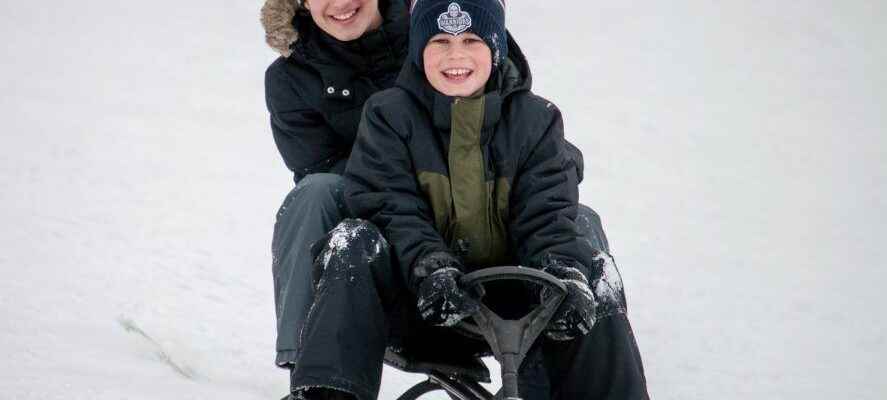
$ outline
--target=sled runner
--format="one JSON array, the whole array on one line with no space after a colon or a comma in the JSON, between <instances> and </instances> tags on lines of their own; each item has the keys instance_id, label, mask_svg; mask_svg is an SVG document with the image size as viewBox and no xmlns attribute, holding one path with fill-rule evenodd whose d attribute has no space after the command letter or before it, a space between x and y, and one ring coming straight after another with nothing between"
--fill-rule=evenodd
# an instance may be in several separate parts
<instances>
[{"instance_id":1,"label":"sled runner","mask_svg":"<svg viewBox=\"0 0 887 400\"><path fill-rule=\"evenodd\" d=\"M502 388L495 396L479 384L491 382L489 372L479 358L448 360L409 359L391 351L386 352L385 361L388 365L407 372L427 374L428 379L414 386L401 395L397 400L415 400L428 392L443 391L453 399L462 400L490 400L494 399L519 400L518 385L518 370L531 346L542 332L566 295L566 288L560 280L542 271L519 267L495 267L477 271L464 275L461 283L466 290L478 299L481 304L480 310L472 318L459 324L456 329L468 336L484 339L501 367ZM484 300L487 294L486 285L508 281L534 284L545 294L540 304L521 317L514 319L501 316L485 304Z\"/></svg>"}]
</instances>

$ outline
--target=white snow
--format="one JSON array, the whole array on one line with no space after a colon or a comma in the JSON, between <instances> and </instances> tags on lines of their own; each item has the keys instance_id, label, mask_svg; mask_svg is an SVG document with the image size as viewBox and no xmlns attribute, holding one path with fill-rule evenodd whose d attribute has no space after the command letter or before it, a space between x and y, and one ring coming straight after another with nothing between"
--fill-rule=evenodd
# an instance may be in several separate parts
<instances>
[{"instance_id":1,"label":"white snow","mask_svg":"<svg viewBox=\"0 0 887 400\"><path fill-rule=\"evenodd\" d=\"M862 0L787 2L742 1L598 2L509 1L508 24L530 59L536 91L561 107L568 135L586 154L586 179L581 188L582 200L601 214L627 290L630 317L644 358L650 392L657 399L880 399L887 391L882 357L887 353L883 228L885 224L887 72L887 2ZM9 399L278 399L287 390L287 376L273 365L274 325L270 246L274 215L293 183L271 139L263 97L263 72L275 56L265 45L257 14L261 2L170 1L126 2L99 0L86 2L2 2L0 12L0 222L0 398ZM422 377L386 370L381 398L389 400Z\"/></svg>"},{"instance_id":2,"label":"white snow","mask_svg":"<svg viewBox=\"0 0 887 400\"><path fill-rule=\"evenodd\" d=\"M325 270L327 268L332 257L340 252L345 251L348 247L358 236L363 229L367 229L362 225L349 223L337 225L329 234L329 240L327 244L328 251L324 253L324 258L322 264ZM374 248L378 248L378 245L374 245Z\"/></svg>"},{"instance_id":3,"label":"white snow","mask_svg":"<svg viewBox=\"0 0 887 400\"><path fill-rule=\"evenodd\" d=\"M624 290L624 286L613 257L605 253L601 252L595 258L595 260L602 260L603 264L601 278L592 283L594 290L594 296L598 299L598 303L620 304L619 309L623 309L621 299L620 293Z\"/></svg>"}]
</instances>

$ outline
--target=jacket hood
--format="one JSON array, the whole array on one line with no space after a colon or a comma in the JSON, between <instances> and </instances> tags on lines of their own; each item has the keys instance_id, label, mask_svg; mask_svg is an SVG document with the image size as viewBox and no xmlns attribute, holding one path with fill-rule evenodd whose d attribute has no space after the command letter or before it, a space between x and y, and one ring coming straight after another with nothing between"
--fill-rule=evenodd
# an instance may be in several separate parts
<instances>
[{"instance_id":1,"label":"jacket hood","mask_svg":"<svg viewBox=\"0 0 887 400\"><path fill-rule=\"evenodd\" d=\"M261 22L265 31L265 40L268 45L283 56L288 57L292 52L291 45L297 41L299 36L294 24L294 18L297 11L301 8L300 1L296 0L266 0L261 10Z\"/></svg>"},{"instance_id":2,"label":"jacket hood","mask_svg":"<svg viewBox=\"0 0 887 400\"><path fill-rule=\"evenodd\" d=\"M314 24L306 10L301 6L302 0L266 0L260 12L260 20L265 32L265 40L268 45L284 57L289 57L293 51L292 47L301 37L300 32L310 28L301 24ZM406 6L406 0L379 0L379 5L386 23L391 23L393 19L403 18L405 20L397 22L405 24L408 30L409 16ZM402 10L404 15L395 15ZM399 7L390 7L395 4Z\"/></svg>"}]
</instances>

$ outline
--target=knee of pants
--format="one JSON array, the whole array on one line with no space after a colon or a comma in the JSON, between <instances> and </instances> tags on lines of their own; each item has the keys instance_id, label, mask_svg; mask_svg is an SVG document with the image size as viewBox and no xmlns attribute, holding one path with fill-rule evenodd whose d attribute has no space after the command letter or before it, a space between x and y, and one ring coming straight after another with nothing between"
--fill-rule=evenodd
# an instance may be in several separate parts
<instances>
[{"instance_id":1,"label":"knee of pants","mask_svg":"<svg viewBox=\"0 0 887 400\"><path fill-rule=\"evenodd\" d=\"M310 207L314 210L323 211L333 211L342 212L345 208L343 201L344 179L342 176L336 174L322 173L308 175L301 179L295 187L290 191L283 203L278 212L277 217L279 219L288 214L293 207L301 208L306 207Z\"/></svg>"},{"instance_id":2,"label":"knee of pants","mask_svg":"<svg viewBox=\"0 0 887 400\"><path fill-rule=\"evenodd\" d=\"M323 251L330 250L340 254L350 254L355 253L374 254L380 252L383 247L387 247L387 242L381 232L375 225L368 221L360 219L349 218L345 219L329 232L329 236Z\"/></svg>"},{"instance_id":3,"label":"knee of pants","mask_svg":"<svg viewBox=\"0 0 887 400\"><path fill-rule=\"evenodd\" d=\"M351 265L361 265L370 264L387 255L388 249L388 243L377 227L373 224L367 221L359 219L345 219L333 228L327 235L326 240L315 243L312 253L314 253L315 259L324 267L334 261Z\"/></svg>"},{"instance_id":4,"label":"knee of pants","mask_svg":"<svg viewBox=\"0 0 887 400\"><path fill-rule=\"evenodd\" d=\"M389 253L389 245L379 229L373 224L367 221L358 219L345 219L329 232L325 243L317 243L323 247L314 249L316 255L315 275L316 283L322 275L335 274L342 274L341 268L346 267L350 276L372 279L375 283L387 286L392 276L392 265Z\"/></svg>"}]
</instances>

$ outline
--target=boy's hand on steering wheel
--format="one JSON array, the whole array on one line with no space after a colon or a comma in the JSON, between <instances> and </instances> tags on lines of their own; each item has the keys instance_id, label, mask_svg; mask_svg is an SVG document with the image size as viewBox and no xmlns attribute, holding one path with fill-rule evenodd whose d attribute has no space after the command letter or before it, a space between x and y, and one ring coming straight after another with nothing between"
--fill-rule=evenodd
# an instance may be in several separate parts
<instances>
[{"instance_id":1,"label":"boy's hand on steering wheel","mask_svg":"<svg viewBox=\"0 0 887 400\"><path fill-rule=\"evenodd\" d=\"M418 291L418 310L423 319L433 325L450 327L456 325L461 321L475 313L479 310L479 304L469 294L459 287L458 281L463 272L453 267L447 267L435 271L421 281Z\"/></svg>"},{"instance_id":2,"label":"boy's hand on steering wheel","mask_svg":"<svg viewBox=\"0 0 887 400\"><path fill-rule=\"evenodd\" d=\"M587 278L580 270L574 267L570 267L558 262L554 262L541 269L561 280L566 286L567 294L550 321L545 331L545 335L550 339L558 341L567 341L586 334L590 332L594 325L597 304ZM542 296L546 296L547 292L543 291Z\"/></svg>"}]
</instances>

